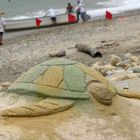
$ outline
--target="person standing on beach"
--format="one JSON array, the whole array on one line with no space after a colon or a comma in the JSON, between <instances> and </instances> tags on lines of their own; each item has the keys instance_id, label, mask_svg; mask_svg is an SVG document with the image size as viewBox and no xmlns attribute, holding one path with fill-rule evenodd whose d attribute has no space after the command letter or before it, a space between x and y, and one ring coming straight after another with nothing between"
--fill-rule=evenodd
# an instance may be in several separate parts
<instances>
[{"instance_id":1,"label":"person standing on beach","mask_svg":"<svg viewBox=\"0 0 140 140\"><path fill-rule=\"evenodd\" d=\"M5 28L5 23L3 19L2 19L0 15L0 45L3 45L3 36Z\"/></svg>"},{"instance_id":2,"label":"person standing on beach","mask_svg":"<svg viewBox=\"0 0 140 140\"><path fill-rule=\"evenodd\" d=\"M77 21L79 21L79 17L81 14L81 18L83 22L86 22L89 18L90 20L90 16L86 14L86 9L85 8L84 1L82 0L78 0L78 4L77 17Z\"/></svg>"},{"instance_id":3,"label":"person standing on beach","mask_svg":"<svg viewBox=\"0 0 140 140\"><path fill-rule=\"evenodd\" d=\"M86 15L87 17L86 12L86 11L83 3L81 1L79 5L80 9L80 12L82 21L85 22L87 21Z\"/></svg>"},{"instance_id":4,"label":"person standing on beach","mask_svg":"<svg viewBox=\"0 0 140 140\"><path fill-rule=\"evenodd\" d=\"M80 2L79 0L77 2L78 5L75 7L75 10L77 18L77 22L79 22L80 16L80 4L79 6Z\"/></svg>"},{"instance_id":5,"label":"person standing on beach","mask_svg":"<svg viewBox=\"0 0 140 140\"><path fill-rule=\"evenodd\" d=\"M66 13L69 14L73 13L73 5L72 7L71 3L68 3L66 10Z\"/></svg>"},{"instance_id":6,"label":"person standing on beach","mask_svg":"<svg viewBox=\"0 0 140 140\"><path fill-rule=\"evenodd\" d=\"M49 8L47 16L48 15L50 17L53 25L57 24L56 19L56 14L54 9L53 8Z\"/></svg>"}]
</instances>

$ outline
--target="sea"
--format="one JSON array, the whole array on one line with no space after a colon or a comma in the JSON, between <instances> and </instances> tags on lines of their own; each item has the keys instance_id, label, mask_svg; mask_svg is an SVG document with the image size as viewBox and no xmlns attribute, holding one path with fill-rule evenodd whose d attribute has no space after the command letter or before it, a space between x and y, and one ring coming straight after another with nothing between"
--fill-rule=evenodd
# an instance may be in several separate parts
<instances>
[{"instance_id":1,"label":"sea","mask_svg":"<svg viewBox=\"0 0 140 140\"><path fill-rule=\"evenodd\" d=\"M54 8L56 10L57 14L60 14L65 13L67 4L69 2L74 6L78 5L77 4L77 0L0 0L0 11L4 11L6 13L4 17L2 18L13 20L24 19L36 17L40 17L45 15L47 11L50 7ZM140 0L84 0L85 6L86 9L88 14L92 17L96 17L104 15L106 10L108 10L113 13L119 13L132 10L140 9Z\"/></svg>"}]
</instances>

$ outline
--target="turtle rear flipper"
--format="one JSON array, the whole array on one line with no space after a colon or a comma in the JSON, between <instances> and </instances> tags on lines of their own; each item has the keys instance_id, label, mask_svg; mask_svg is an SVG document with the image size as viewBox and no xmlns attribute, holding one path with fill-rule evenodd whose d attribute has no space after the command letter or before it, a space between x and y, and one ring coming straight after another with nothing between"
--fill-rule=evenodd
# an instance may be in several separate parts
<instances>
[{"instance_id":1,"label":"turtle rear flipper","mask_svg":"<svg viewBox=\"0 0 140 140\"><path fill-rule=\"evenodd\" d=\"M32 104L27 106L16 107L3 110L1 113L2 116L17 117L30 117L41 116L48 115L62 111L67 109L73 106L74 102L73 100L61 99L52 99L48 98L44 100L37 103Z\"/></svg>"}]
</instances>

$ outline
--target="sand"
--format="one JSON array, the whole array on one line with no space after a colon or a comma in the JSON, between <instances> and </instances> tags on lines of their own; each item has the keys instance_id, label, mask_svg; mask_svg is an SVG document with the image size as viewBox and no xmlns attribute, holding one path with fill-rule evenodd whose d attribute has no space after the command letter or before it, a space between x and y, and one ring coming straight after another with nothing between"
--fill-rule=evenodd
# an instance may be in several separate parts
<instances>
[{"instance_id":1,"label":"sand","mask_svg":"<svg viewBox=\"0 0 140 140\"><path fill-rule=\"evenodd\" d=\"M122 17L107 22L107 26L105 26L105 21L92 21L85 23L79 23L71 25L48 28L12 33L6 33L5 36L4 45L0 47L0 82L8 81L12 82L29 68L46 60L53 59L49 57L48 53L58 50L65 49L67 52L67 58L81 62L89 66L98 61L105 62L109 54L115 54L122 57L127 53L131 53L135 55L140 55L140 15L138 15ZM98 103L94 98L89 101L80 101L72 108L66 111L52 115L42 117L28 118L0 118L0 140L86 140L139 140L140 138L140 110L139 112L140 104L139 100L128 99L118 96L113 99L113 104L110 106L105 106ZM74 47L78 43L82 43L87 44L93 47L98 47L103 54L103 58L93 58L90 56L77 51Z\"/></svg>"},{"instance_id":2,"label":"sand","mask_svg":"<svg viewBox=\"0 0 140 140\"><path fill-rule=\"evenodd\" d=\"M108 55L114 53L117 55L122 56L126 53L131 52L129 53L139 54L140 50L139 51L140 37L139 26L140 20L139 15L134 15L136 16L124 17L118 18L112 21L107 21L107 27L105 27L105 21L93 21L85 23L80 23L67 26L62 26L50 28L47 28L35 30L19 32L10 34L10 33L5 34L4 45L0 49L0 70L1 68L0 74L1 76L0 81L6 81L8 80L12 82L20 75L31 67L46 60L50 59L48 56L49 53L54 51L63 49L67 50L67 58L73 59L79 61L88 65L90 65L97 61L101 61L106 60ZM110 45L103 47L102 52L104 52L104 56L102 60L95 59L89 56L82 53L77 52L77 50L73 48L77 43L84 43L89 45L93 47L101 47L105 45L101 41L107 41Z\"/></svg>"}]
</instances>

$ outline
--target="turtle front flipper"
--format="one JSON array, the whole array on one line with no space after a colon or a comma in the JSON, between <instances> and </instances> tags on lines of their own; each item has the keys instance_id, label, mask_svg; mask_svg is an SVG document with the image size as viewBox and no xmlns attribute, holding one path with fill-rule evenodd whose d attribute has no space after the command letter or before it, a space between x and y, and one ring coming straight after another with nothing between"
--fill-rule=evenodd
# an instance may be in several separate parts
<instances>
[{"instance_id":1,"label":"turtle front flipper","mask_svg":"<svg viewBox=\"0 0 140 140\"><path fill-rule=\"evenodd\" d=\"M89 92L90 94L91 92L91 95L95 97L95 99L103 104L108 105L110 105L112 103L112 99L113 93L103 84L99 82L93 82L89 84L87 88Z\"/></svg>"},{"instance_id":2,"label":"turtle front flipper","mask_svg":"<svg viewBox=\"0 0 140 140\"><path fill-rule=\"evenodd\" d=\"M60 112L69 108L73 106L74 102L73 100L61 99L54 99L48 98L46 99L41 101L33 104L31 104L27 106L16 107L3 110L1 113L2 116L11 117L32 117L48 115L55 113Z\"/></svg>"},{"instance_id":3,"label":"turtle front flipper","mask_svg":"<svg viewBox=\"0 0 140 140\"><path fill-rule=\"evenodd\" d=\"M129 98L140 99L140 92L136 91L133 91L126 89L122 90L118 90L116 94L117 94L123 97Z\"/></svg>"}]
</instances>

